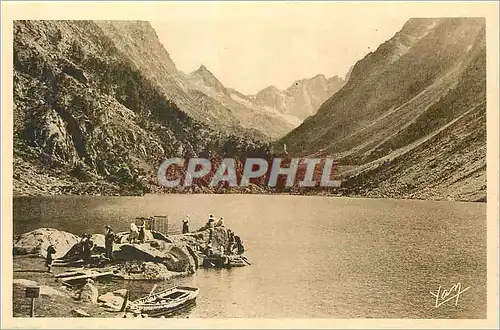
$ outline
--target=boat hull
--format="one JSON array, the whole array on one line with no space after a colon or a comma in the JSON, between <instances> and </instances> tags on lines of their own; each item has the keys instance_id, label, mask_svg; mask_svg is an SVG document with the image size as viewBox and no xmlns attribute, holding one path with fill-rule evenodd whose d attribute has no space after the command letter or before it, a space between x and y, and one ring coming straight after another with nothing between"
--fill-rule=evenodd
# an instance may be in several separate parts
<instances>
[{"instance_id":1,"label":"boat hull","mask_svg":"<svg viewBox=\"0 0 500 330\"><path fill-rule=\"evenodd\" d=\"M151 317L168 316L180 311L184 310L196 304L196 298L194 298L189 300L178 306L170 308L154 310L150 310L149 312L144 312L141 314L145 314Z\"/></svg>"},{"instance_id":2,"label":"boat hull","mask_svg":"<svg viewBox=\"0 0 500 330\"><path fill-rule=\"evenodd\" d=\"M129 310L133 311L153 317L158 316L167 315L188 307L194 305L199 291L197 288L185 287L177 287L162 291L153 295L136 300L130 303Z\"/></svg>"}]
</instances>

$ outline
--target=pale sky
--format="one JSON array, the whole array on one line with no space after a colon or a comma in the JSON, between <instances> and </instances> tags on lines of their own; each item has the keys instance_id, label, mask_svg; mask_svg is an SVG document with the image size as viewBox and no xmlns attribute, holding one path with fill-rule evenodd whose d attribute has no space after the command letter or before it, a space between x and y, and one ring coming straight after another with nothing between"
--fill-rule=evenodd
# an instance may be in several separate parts
<instances>
[{"instance_id":1,"label":"pale sky","mask_svg":"<svg viewBox=\"0 0 500 330\"><path fill-rule=\"evenodd\" d=\"M179 69L185 72L191 72L203 64L227 87L232 87L245 94L253 94L270 85L283 89L288 88L295 80L312 77L317 74L345 76L351 66L400 30L406 21L412 17L411 12L405 12L404 7L387 4L387 8L374 10L369 3L345 3L341 6L334 2L305 3L301 2L285 3L264 3L266 2L217 4L209 3L186 3L169 4L169 10L162 10L162 20L151 21L162 43Z\"/></svg>"}]
</instances>

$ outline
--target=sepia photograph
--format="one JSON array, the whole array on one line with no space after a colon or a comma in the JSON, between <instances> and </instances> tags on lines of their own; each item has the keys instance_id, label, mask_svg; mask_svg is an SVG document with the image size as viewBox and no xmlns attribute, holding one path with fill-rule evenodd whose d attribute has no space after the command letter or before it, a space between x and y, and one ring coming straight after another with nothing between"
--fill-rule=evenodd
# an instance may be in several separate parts
<instances>
[{"instance_id":1,"label":"sepia photograph","mask_svg":"<svg viewBox=\"0 0 500 330\"><path fill-rule=\"evenodd\" d=\"M28 3L1 4L9 18L2 43L2 68L8 67L2 78L2 314L20 320L75 318L82 329L93 319L140 319L166 329L193 320L270 319L307 320L343 320L345 329L351 319L464 320L498 322L498 159L498 3L461 4L418 4L334 2L207 2L110 3L116 12L98 3L58 3L34 4L28 13ZM200 322L197 327L218 325Z\"/></svg>"}]
</instances>

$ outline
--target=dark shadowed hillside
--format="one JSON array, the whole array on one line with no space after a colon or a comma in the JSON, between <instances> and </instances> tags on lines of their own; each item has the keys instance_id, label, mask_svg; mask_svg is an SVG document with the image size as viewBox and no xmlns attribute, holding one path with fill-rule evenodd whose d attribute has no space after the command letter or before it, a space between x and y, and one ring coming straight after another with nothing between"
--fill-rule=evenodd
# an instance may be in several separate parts
<instances>
[{"instance_id":1,"label":"dark shadowed hillside","mask_svg":"<svg viewBox=\"0 0 500 330\"><path fill-rule=\"evenodd\" d=\"M333 155L340 160L345 180L344 193L378 197L389 197L473 200L484 200L486 195L486 74L485 21L480 18L411 19L397 34L355 65L345 86L321 106L316 115L310 117L282 140L293 154L307 155L320 151Z\"/></svg>"},{"instance_id":2,"label":"dark shadowed hillside","mask_svg":"<svg viewBox=\"0 0 500 330\"><path fill-rule=\"evenodd\" d=\"M214 130L206 121L215 120L230 123L233 117L227 108L214 106L218 102L203 94L193 96L179 87L175 66L164 49L156 42L157 38L147 22L39 21L15 21L14 29L14 194L51 194L84 193L123 194L148 192L154 184L157 167L166 156L195 155L208 150L215 154L235 150L253 150L262 144L231 134L232 130ZM226 111L228 117L227 121L222 118ZM241 136L245 132L240 128Z\"/></svg>"},{"instance_id":3,"label":"dark shadowed hillside","mask_svg":"<svg viewBox=\"0 0 500 330\"><path fill-rule=\"evenodd\" d=\"M154 30L149 22L135 21L94 21L122 53L130 59L134 66L145 76L156 83L167 97L176 103L179 107L193 118L208 125L213 129L238 134L246 133L250 137L264 138L268 137L279 138L298 125L292 125L282 117L259 111L255 111L251 107L243 112L233 103L225 102L227 98L221 98L219 93L226 88L203 66L198 73L197 78L201 78L204 85L209 86L208 89L200 89L198 84L193 84L194 80L177 69L169 54L160 42ZM248 115L254 115L255 119L251 124L246 120ZM216 89L216 93L212 94L212 88Z\"/></svg>"}]
</instances>

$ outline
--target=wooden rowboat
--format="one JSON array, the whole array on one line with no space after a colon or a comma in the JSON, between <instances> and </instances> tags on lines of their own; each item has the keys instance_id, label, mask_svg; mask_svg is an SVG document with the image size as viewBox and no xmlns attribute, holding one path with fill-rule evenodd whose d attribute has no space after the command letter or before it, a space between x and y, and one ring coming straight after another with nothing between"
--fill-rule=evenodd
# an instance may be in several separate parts
<instances>
[{"instance_id":1,"label":"wooden rowboat","mask_svg":"<svg viewBox=\"0 0 500 330\"><path fill-rule=\"evenodd\" d=\"M162 291L136 300L131 302L128 307L128 310L134 312L138 312L142 314L146 314L151 317L169 314L170 313L186 307L194 303L199 293L199 289L185 286L179 286Z\"/></svg>"}]
</instances>

